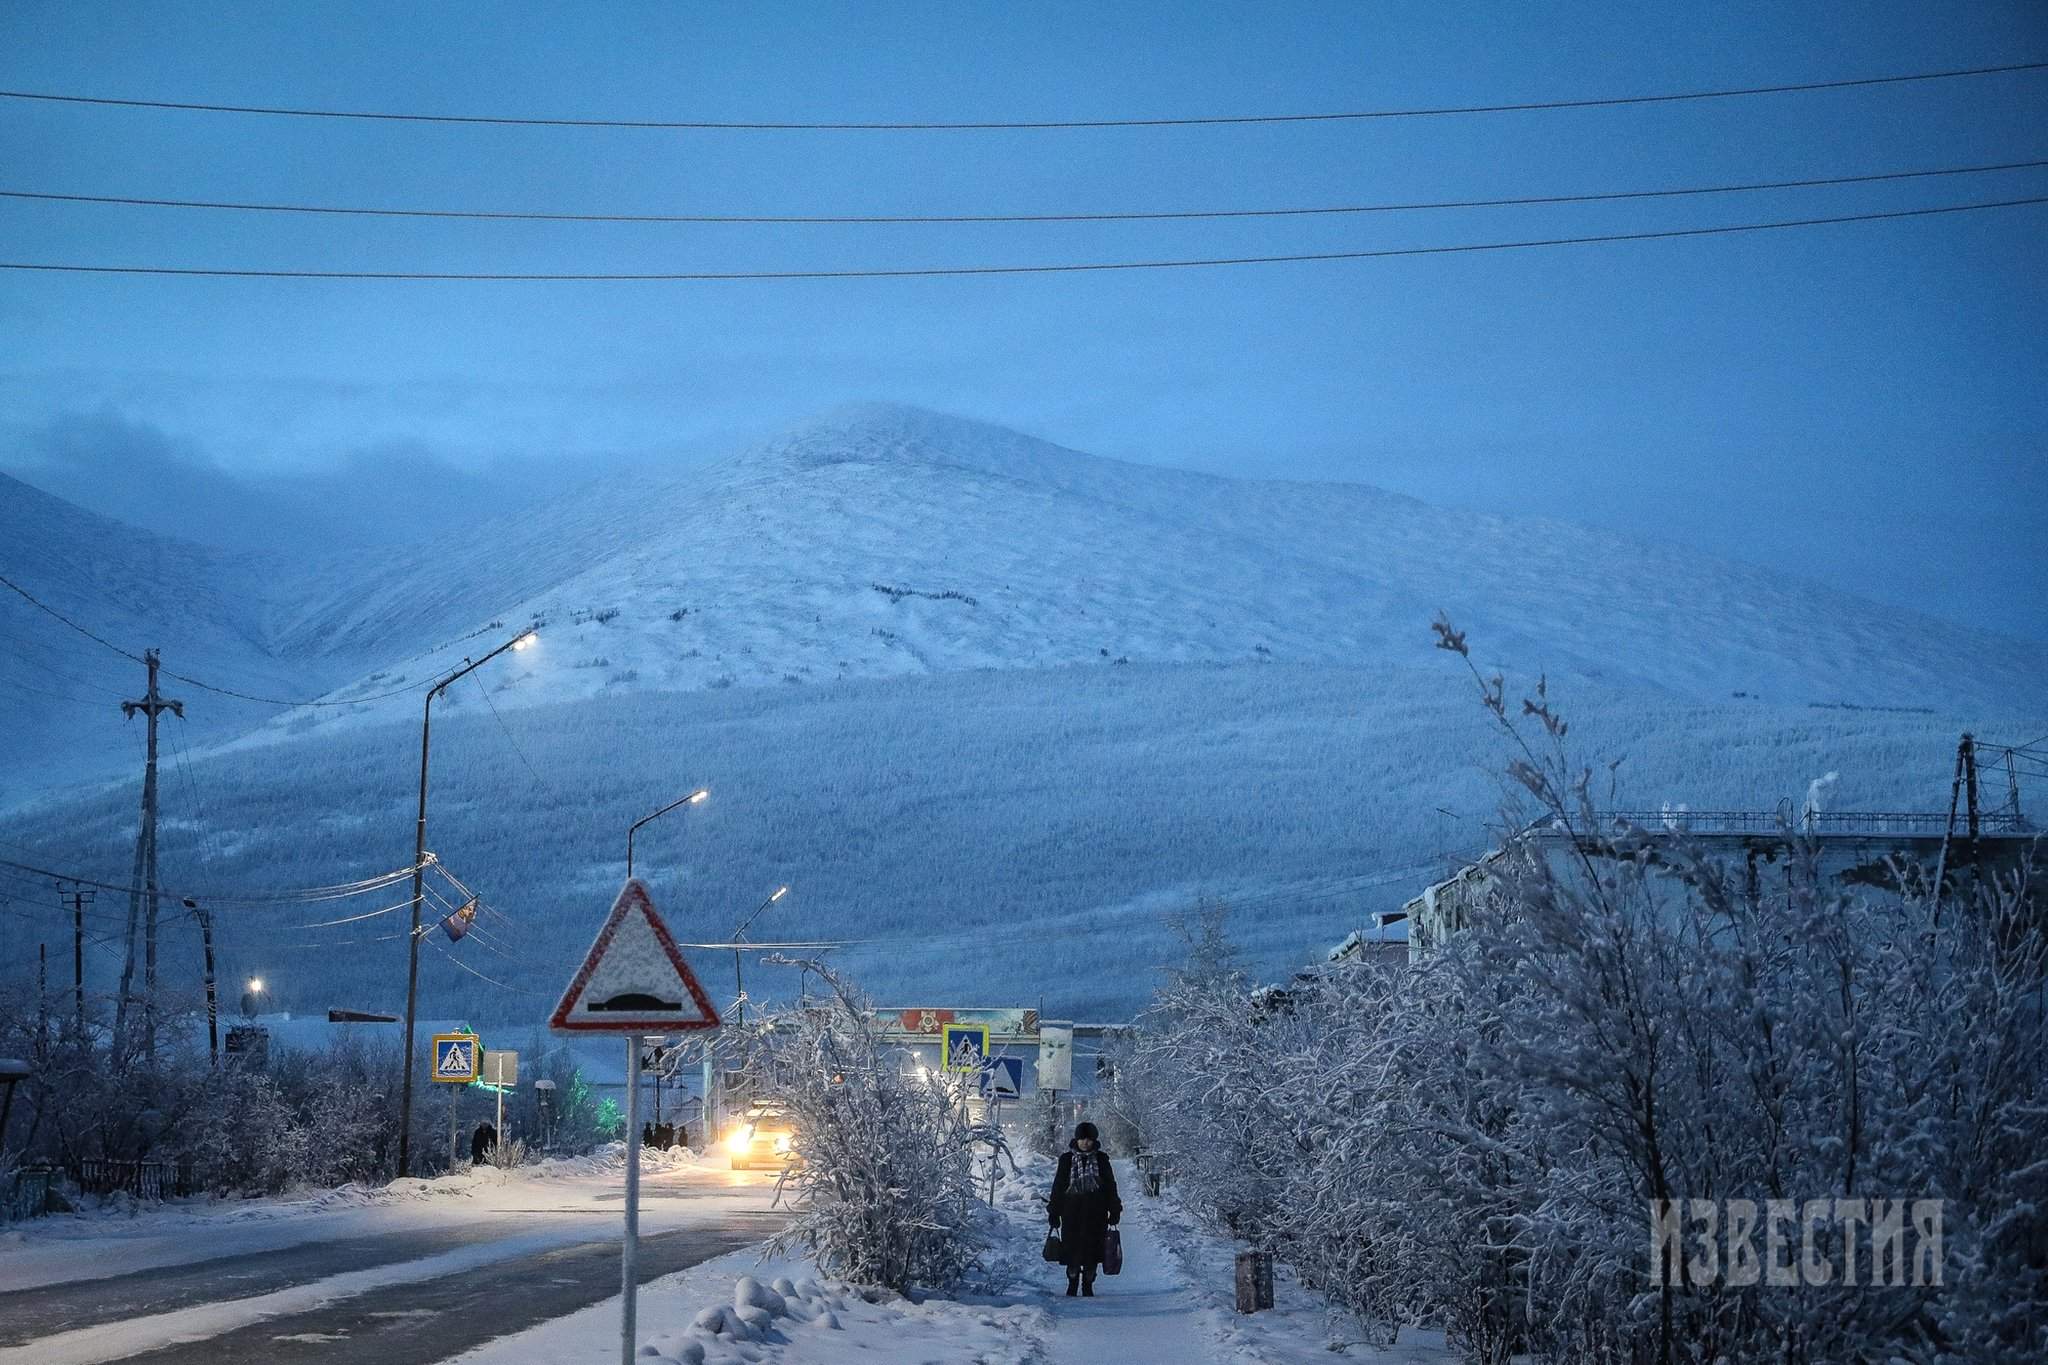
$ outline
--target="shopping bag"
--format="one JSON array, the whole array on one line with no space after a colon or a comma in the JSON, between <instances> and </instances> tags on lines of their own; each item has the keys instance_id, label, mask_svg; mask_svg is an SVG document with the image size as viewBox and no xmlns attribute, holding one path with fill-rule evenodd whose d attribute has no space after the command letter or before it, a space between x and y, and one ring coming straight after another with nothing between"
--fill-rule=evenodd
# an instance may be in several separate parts
<instances>
[{"instance_id":1,"label":"shopping bag","mask_svg":"<svg viewBox=\"0 0 2048 1365\"><path fill-rule=\"evenodd\" d=\"M1102 1267L1104 1274L1113 1275L1120 1273L1123 1261L1119 1229L1112 1227L1107 1229L1104 1235L1102 1254Z\"/></svg>"},{"instance_id":2,"label":"shopping bag","mask_svg":"<svg viewBox=\"0 0 2048 1365\"><path fill-rule=\"evenodd\" d=\"M1042 1253L1043 1260L1050 1262L1062 1262L1065 1258L1063 1242L1057 1233L1049 1233L1045 1241Z\"/></svg>"}]
</instances>

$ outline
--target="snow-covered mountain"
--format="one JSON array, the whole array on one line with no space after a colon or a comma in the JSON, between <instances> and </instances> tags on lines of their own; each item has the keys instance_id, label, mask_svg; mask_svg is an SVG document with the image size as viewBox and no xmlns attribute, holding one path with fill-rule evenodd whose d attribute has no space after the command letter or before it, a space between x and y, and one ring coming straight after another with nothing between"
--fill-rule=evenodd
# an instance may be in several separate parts
<instances>
[{"instance_id":1,"label":"snow-covered mountain","mask_svg":"<svg viewBox=\"0 0 2048 1365\"><path fill-rule=\"evenodd\" d=\"M542 646L491 674L500 705L534 705L622 692L825 682L831 679L1107 662L1294 662L1369 665L1426 661L1429 618L1442 609L1484 644L1489 659L1697 700L1744 696L1778 702L2021 707L2041 697L2048 648L1925 619L1771 573L1571 525L1450 512L1364 486L1237 480L1093 457L984 424L896 406L843 409L708 468L664 479L606 480L452 543L428 545L325 583L279 627L275 646L288 657L379 656L381 675L358 684L366 694L460 659L482 635L543 621Z\"/></svg>"},{"instance_id":2,"label":"snow-covered mountain","mask_svg":"<svg viewBox=\"0 0 2048 1365\"><path fill-rule=\"evenodd\" d=\"M1059 977L1053 1008L1097 1015L1134 1008L1169 941L1158 915L1213 894L1250 906L1258 962L1277 969L1365 922L1484 839L1491 743L1458 662L1432 650L1428 623L1440 609L1469 633L1484 664L1560 678L1589 756L1628 752L1625 800L1765 807L1840 768L1844 806L1897 809L1941 802L1956 730L2039 733L2048 648L1919 618L1766 572L1576 527L1451 512L1366 487L1227 479L1092 457L984 424L897 407L845 408L703 469L603 481L456 537L374 557L235 560L99 519L13 482L0 482L0 571L124 649L160 644L176 671L241 691L344 703L283 711L181 686L196 734L176 725L163 843L167 882L213 888L331 884L410 857L421 685L538 620L539 647L502 657L436 702L432 848L508 917L455 951L488 955L460 966L429 958L436 999L529 1011L618 884L629 822L701 782L717 799L641 845L686 932L717 937L777 881L803 891L779 912L803 933L867 940L848 957L875 988L905 1000L1006 1001ZM136 741L114 704L139 689L141 669L2 592L0 696L35 740L8 765L0 803L42 795L0 822L0 838L54 866L125 880L134 826ZM391 935L345 910L229 916L222 960L279 979L287 1003L389 1006ZM80 753L121 765L119 784L82 790Z\"/></svg>"},{"instance_id":3,"label":"snow-covered mountain","mask_svg":"<svg viewBox=\"0 0 2048 1365\"><path fill-rule=\"evenodd\" d=\"M981 423L897 406L846 407L711 466L666 476L602 479L515 516L401 551L232 558L105 519L0 478L0 571L124 648L162 647L169 669L263 696L369 696L418 683L531 621L543 622L542 643L485 675L499 705L521 707L636 692L818 683L845 678L1128 662L1414 664L1429 657L1428 619L1446 610L1495 661L1684 698L1922 706L1934 701L2025 710L2042 695L2048 647L1970 631L1766 572L1571 525L1448 511L1365 486L1238 480L1094 457ZM0 623L14 647L7 701L28 719L1 753L19 765L126 754L82 708L134 692L138 669L5 593ZM268 717L272 736L389 719L414 708L411 693L369 705L286 712L207 693L193 698L191 732L210 740Z\"/></svg>"}]
</instances>

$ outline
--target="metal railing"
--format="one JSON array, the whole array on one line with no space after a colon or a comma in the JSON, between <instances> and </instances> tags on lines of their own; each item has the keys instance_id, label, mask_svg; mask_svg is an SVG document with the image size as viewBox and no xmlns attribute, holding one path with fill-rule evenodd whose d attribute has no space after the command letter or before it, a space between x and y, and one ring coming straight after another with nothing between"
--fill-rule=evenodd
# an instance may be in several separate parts
<instances>
[{"instance_id":1,"label":"metal railing","mask_svg":"<svg viewBox=\"0 0 2048 1365\"><path fill-rule=\"evenodd\" d=\"M1614 829L1625 822L1649 833L1667 829L1692 833L1742 833L1777 834L1789 825L1795 833L1822 836L1882 835L1939 837L1949 830L1951 817L1945 812L1868 812L1834 811L1801 817L1785 811L1689 810L1602 811L1599 816L1603 828ZM1979 833L1993 835L2032 833L2026 822L2007 809L1980 814ZM1964 818L1955 817L1956 838L1966 837Z\"/></svg>"},{"instance_id":2,"label":"metal railing","mask_svg":"<svg viewBox=\"0 0 2048 1365\"><path fill-rule=\"evenodd\" d=\"M201 1193L210 1187L207 1169L191 1163L85 1158L78 1161L74 1177L83 1193L101 1195L126 1192L140 1199L152 1201Z\"/></svg>"}]
</instances>

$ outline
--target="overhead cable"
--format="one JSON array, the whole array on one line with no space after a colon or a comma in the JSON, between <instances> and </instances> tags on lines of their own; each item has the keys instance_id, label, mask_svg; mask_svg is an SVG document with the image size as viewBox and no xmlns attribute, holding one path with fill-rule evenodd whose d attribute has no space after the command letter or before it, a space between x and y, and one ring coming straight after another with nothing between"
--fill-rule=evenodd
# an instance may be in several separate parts
<instances>
[{"instance_id":1,"label":"overhead cable","mask_svg":"<svg viewBox=\"0 0 2048 1365\"><path fill-rule=\"evenodd\" d=\"M336 700L302 699L298 700L267 697L211 684L160 666L158 670L163 676L206 691L248 701L291 708L349 706L361 704L417 690L435 681L431 678L407 686L376 694ZM13 591L34 606L83 636L138 664L148 664L144 657L113 643L54 609L5 576L0 574L0 585Z\"/></svg>"},{"instance_id":2,"label":"overhead cable","mask_svg":"<svg viewBox=\"0 0 2048 1365\"><path fill-rule=\"evenodd\" d=\"M632 119L425 113L103 97L42 91L0 90L0 98L71 105L292 118L460 125L676 131L824 132L1041 131L1343 122L1554 111L1666 104L1875 87L2029 72L2048 68L2048 62L2039 61L1879 76L1702 90L1541 101L1278 114L1078 119L941 121L763 121Z\"/></svg>"},{"instance_id":3,"label":"overhead cable","mask_svg":"<svg viewBox=\"0 0 2048 1365\"><path fill-rule=\"evenodd\" d=\"M922 214L745 214L667 213L647 214L375 207L95 195L0 189L0 198L45 202L286 214L530 222L733 225L954 225L1179 221L1282 218L1611 202L1839 186L2035 169L2048 166L2048 160L2023 160L1979 165L1676 188L1452 200L1264 208L1043 213Z\"/></svg>"},{"instance_id":4,"label":"overhead cable","mask_svg":"<svg viewBox=\"0 0 2048 1365\"><path fill-rule=\"evenodd\" d=\"M160 886L155 888L97 880L71 872L53 870L6 858L0 858L0 867L31 875L122 894L146 895L153 894L165 899L191 899L215 906L237 904L276 905L344 899L380 889L411 877L415 868L408 866L349 883L263 892L200 892ZM425 866L431 866L435 855L428 853Z\"/></svg>"},{"instance_id":5,"label":"overhead cable","mask_svg":"<svg viewBox=\"0 0 2048 1365\"><path fill-rule=\"evenodd\" d=\"M373 271L152 266L0 261L0 270L102 275L411 282L745 282L1043 275L1069 273L1146 271L1292 263L1313 263L1513 251L1541 248L1710 237L1800 228L1950 215L2048 203L2046 195L1974 203L1704 227L1368 250L1126 261L941 267L634 272L513 272ZM353 702L275 702L281 705L345 705Z\"/></svg>"}]
</instances>

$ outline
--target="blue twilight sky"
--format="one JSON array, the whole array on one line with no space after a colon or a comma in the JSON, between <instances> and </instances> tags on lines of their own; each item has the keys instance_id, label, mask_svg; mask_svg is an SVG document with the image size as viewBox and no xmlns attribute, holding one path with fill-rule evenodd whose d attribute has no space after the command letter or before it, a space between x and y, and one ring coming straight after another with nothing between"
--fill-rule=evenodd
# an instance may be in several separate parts
<instances>
[{"instance_id":1,"label":"blue twilight sky","mask_svg":"<svg viewBox=\"0 0 2048 1365\"><path fill-rule=\"evenodd\" d=\"M380 283L0 274L0 466L125 515L160 494L159 520L193 519L178 492L292 478L368 525L413 483L470 498L492 478L525 489L616 462L682 461L850 398L903 400L1001 422L1096 453L1235 473L1367 481L1440 503L1575 519L1806 574L1887 602L2048 639L2048 206L1734 237L1393 260L1008 278L673 284ZM133 98L472 114L777 121L1119 118L1501 103L1822 80L2048 59L2048 6L2018 3L1414 4L693 3L596 5L10 3L0 10L0 88ZM580 212L986 213L1274 207L1641 189L2048 159L2048 71L1908 85L1647 107L1254 127L943 133L656 132L367 123L0 102L0 189L154 197ZM1347 250L1697 226L2048 194L2048 169L1923 181L1635 203L1224 222L1071 225L786 227L535 224L344 219L0 201L0 260L379 270L654 271L1047 262Z\"/></svg>"}]
</instances>

